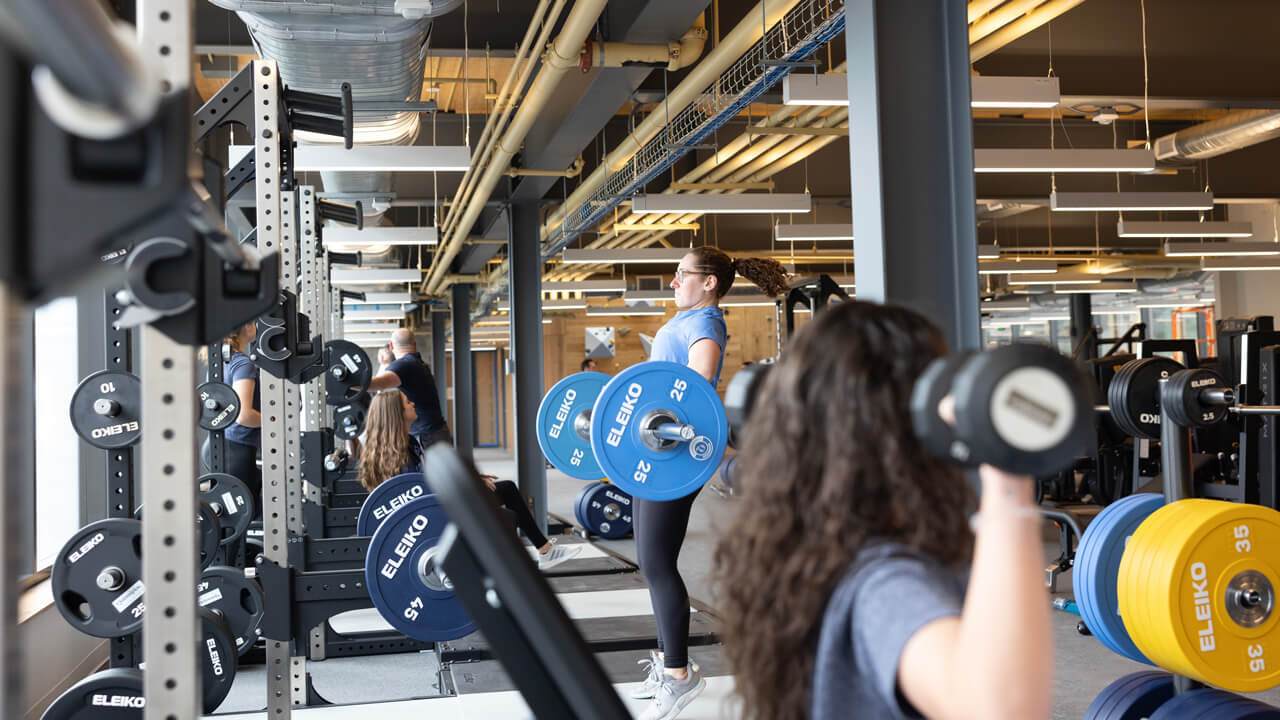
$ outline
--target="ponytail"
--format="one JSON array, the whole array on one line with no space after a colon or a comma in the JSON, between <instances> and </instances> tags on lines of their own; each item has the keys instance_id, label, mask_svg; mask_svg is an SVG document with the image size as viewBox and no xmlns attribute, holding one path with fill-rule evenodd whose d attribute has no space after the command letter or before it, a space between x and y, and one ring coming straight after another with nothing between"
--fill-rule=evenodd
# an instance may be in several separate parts
<instances>
[{"instance_id":1,"label":"ponytail","mask_svg":"<svg viewBox=\"0 0 1280 720\"><path fill-rule=\"evenodd\" d=\"M786 268L775 260L764 258L747 258L733 259L721 250L707 245L690 249L690 254L694 255L699 269L712 275L717 278L716 297L724 297L732 287L736 275L740 275L754 284L770 297L775 297L787 291L789 287Z\"/></svg>"}]
</instances>

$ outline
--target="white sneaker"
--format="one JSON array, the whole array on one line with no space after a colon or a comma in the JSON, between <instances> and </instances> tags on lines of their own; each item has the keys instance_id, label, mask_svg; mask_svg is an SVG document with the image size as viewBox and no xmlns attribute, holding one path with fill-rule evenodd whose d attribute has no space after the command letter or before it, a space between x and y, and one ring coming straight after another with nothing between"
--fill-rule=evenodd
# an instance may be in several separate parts
<instances>
[{"instance_id":1,"label":"white sneaker","mask_svg":"<svg viewBox=\"0 0 1280 720\"><path fill-rule=\"evenodd\" d=\"M555 567L579 555L581 551L581 544L575 544L564 546L556 544L553 538L551 550L544 554L539 554L538 561L538 566L540 570L544 571Z\"/></svg>"},{"instance_id":2,"label":"white sneaker","mask_svg":"<svg viewBox=\"0 0 1280 720\"><path fill-rule=\"evenodd\" d=\"M661 677L660 684L648 708L639 716L637 720L674 720L686 706L696 698L706 687L706 682L691 664L687 677L683 680L679 680L663 672Z\"/></svg>"},{"instance_id":3,"label":"white sneaker","mask_svg":"<svg viewBox=\"0 0 1280 720\"><path fill-rule=\"evenodd\" d=\"M649 659L638 660L637 664L644 666L646 677L642 684L631 692L630 697L634 699L653 699L664 675L663 663L656 651L650 651ZM695 672L701 670L696 662L690 659L690 668Z\"/></svg>"}]
</instances>

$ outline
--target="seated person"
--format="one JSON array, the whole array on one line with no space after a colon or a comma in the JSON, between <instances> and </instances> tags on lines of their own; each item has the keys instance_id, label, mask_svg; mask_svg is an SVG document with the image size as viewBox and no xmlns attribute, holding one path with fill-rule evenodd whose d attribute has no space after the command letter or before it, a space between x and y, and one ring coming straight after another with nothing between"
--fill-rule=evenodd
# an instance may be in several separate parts
<instances>
[{"instance_id":1,"label":"seated person","mask_svg":"<svg viewBox=\"0 0 1280 720\"><path fill-rule=\"evenodd\" d=\"M943 336L927 319L909 309L853 301L826 308L798 331L759 393L738 454L735 513L714 552L714 569L725 650L747 720L950 718L1047 718L1051 712L1053 658L1049 599L1044 586L1040 515L1032 503L1031 480L982 465L980 508L970 524L971 492L958 468L927 453L913 432L908 406L913 383L932 359L946 352ZM939 413L949 419L949 397Z\"/></svg>"},{"instance_id":2,"label":"seated person","mask_svg":"<svg viewBox=\"0 0 1280 720\"><path fill-rule=\"evenodd\" d=\"M415 408L403 393L392 390L378 393L372 399L366 418L366 431L359 464L359 472L362 485L370 491L391 477L408 472L422 472L418 444L409 436L409 429L416 416ZM514 523L538 550L540 570L550 569L577 556L582 548L577 545L560 546L542 534L515 482L498 480L494 475L481 475L488 487L495 494L501 506L507 511Z\"/></svg>"}]
</instances>

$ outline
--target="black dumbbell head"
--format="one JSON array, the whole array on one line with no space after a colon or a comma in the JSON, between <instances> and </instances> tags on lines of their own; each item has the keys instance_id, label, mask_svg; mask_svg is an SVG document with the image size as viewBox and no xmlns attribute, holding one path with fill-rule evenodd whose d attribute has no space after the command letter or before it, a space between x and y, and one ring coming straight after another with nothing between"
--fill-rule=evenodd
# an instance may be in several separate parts
<instances>
[{"instance_id":1,"label":"black dumbbell head","mask_svg":"<svg viewBox=\"0 0 1280 720\"><path fill-rule=\"evenodd\" d=\"M1091 397L1085 377L1075 364L1055 350L1041 345L1015 344L979 354L960 368L953 383L956 406L956 436L970 447L973 461L992 465L1012 473L1040 476L1051 475L1072 466L1085 447L1094 425Z\"/></svg>"},{"instance_id":2,"label":"black dumbbell head","mask_svg":"<svg viewBox=\"0 0 1280 720\"><path fill-rule=\"evenodd\" d=\"M969 457L970 451L966 445L958 442L953 427L938 415L939 402L950 393L955 376L960 367L972 357L972 353L958 353L934 359L925 369L913 387L910 400L910 413L914 432L928 451L936 457L954 461L966 466L970 465Z\"/></svg>"}]
</instances>

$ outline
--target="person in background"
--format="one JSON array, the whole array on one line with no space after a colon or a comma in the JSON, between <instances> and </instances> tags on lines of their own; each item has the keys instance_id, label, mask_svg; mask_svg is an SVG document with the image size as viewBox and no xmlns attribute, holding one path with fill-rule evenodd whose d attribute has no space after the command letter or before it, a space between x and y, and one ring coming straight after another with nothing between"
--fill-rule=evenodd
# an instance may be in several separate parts
<instances>
[{"instance_id":1,"label":"person in background","mask_svg":"<svg viewBox=\"0 0 1280 720\"><path fill-rule=\"evenodd\" d=\"M959 468L928 453L914 433L908 405L912 387L930 360L947 352L941 332L920 314L904 308L852 301L828 307L797 331L758 395L737 456L735 512L713 551L713 578L725 649L746 720L963 718L1035 720L1051 715L1053 657L1049 598L1043 580L1042 520L1031 496L1032 478L1012 475L985 465L979 467L982 489L978 515L970 519L971 492ZM950 423L947 398L938 413Z\"/></svg>"},{"instance_id":2,"label":"person in background","mask_svg":"<svg viewBox=\"0 0 1280 720\"><path fill-rule=\"evenodd\" d=\"M592 358L585 358L580 364L580 371L586 372L589 371L593 372L597 371L597 362Z\"/></svg>"},{"instance_id":3,"label":"person in background","mask_svg":"<svg viewBox=\"0 0 1280 720\"><path fill-rule=\"evenodd\" d=\"M238 398L239 410L237 417L225 430L225 472L244 482L254 497L257 517L262 518L262 474L257 462L260 451L260 430L262 422L260 407L259 371L247 354L248 345L256 338L256 321L249 321L225 338L222 343L231 349L230 358L224 368L224 381L233 388Z\"/></svg>"},{"instance_id":4,"label":"person in background","mask_svg":"<svg viewBox=\"0 0 1280 720\"><path fill-rule=\"evenodd\" d=\"M389 345L380 347L378 351L377 357L379 365L376 374L380 374L386 370L387 366L394 361L395 357Z\"/></svg>"},{"instance_id":5,"label":"person in background","mask_svg":"<svg viewBox=\"0 0 1280 720\"><path fill-rule=\"evenodd\" d=\"M416 416L409 431L423 451L436 442L453 440L442 410L435 383L431 372L417 351L416 339L410 330L402 328L392 331L390 346L395 358L384 371L374 376L370 383L369 392L373 393L397 387L415 408Z\"/></svg>"},{"instance_id":6,"label":"person in background","mask_svg":"<svg viewBox=\"0 0 1280 720\"><path fill-rule=\"evenodd\" d=\"M403 393L382 392L373 397L366 419L366 436L359 466L360 481L369 492L388 479L402 473L421 472L421 456L409 434L409 428L418 415ZM514 525L520 529L538 551L539 569L546 570L559 565L577 556L581 550L581 545L559 545L541 532L515 482L499 480L493 475L481 474L485 484L494 494Z\"/></svg>"},{"instance_id":7,"label":"person in background","mask_svg":"<svg viewBox=\"0 0 1280 720\"><path fill-rule=\"evenodd\" d=\"M653 698L640 720L672 720L707 686L696 664L689 663L688 640L690 606L687 589L678 569L678 559L698 490L684 497L666 501L633 500L633 525L638 563L646 580L658 628L658 649L647 662L646 680L631 695L635 699ZM728 335L720 302L740 274L771 298L788 290L787 273L779 262L761 258L732 258L714 247L704 246L691 249L680 261L670 285L678 312L662 326L652 341L650 360L672 362L690 367L715 388L721 372Z\"/></svg>"}]
</instances>

